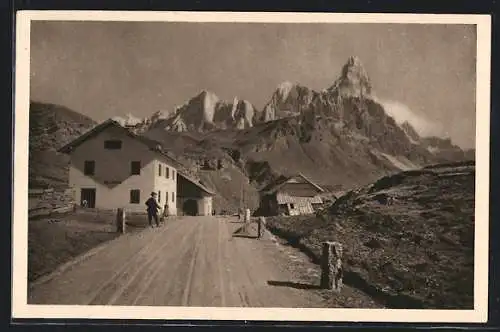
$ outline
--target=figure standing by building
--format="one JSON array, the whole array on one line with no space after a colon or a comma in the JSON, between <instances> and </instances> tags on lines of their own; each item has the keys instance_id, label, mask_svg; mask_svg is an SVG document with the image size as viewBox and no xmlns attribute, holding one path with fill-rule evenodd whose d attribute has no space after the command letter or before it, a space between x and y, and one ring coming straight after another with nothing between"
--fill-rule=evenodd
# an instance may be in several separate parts
<instances>
[{"instance_id":1,"label":"figure standing by building","mask_svg":"<svg viewBox=\"0 0 500 332\"><path fill-rule=\"evenodd\" d=\"M159 227L159 223L158 212L161 208L161 207L157 201L156 198L157 195L156 192L152 192L150 197L146 202L148 218L149 225L153 227L152 221L154 218L157 227Z\"/></svg>"},{"instance_id":2,"label":"figure standing by building","mask_svg":"<svg viewBox=\"0 0 500 332\"><path fill-rule=\"evenodd\" d=\"M169 206L167 202L164 206L164 208L162 216L162 220L165 221L166 221L169 215Z\"/></svg>"}]
</instances>

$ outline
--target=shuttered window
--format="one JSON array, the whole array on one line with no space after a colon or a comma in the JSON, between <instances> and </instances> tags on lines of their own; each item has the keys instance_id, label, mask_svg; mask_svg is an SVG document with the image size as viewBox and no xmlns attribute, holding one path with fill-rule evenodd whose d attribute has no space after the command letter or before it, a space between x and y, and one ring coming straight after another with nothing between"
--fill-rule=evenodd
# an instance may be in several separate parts
<instances>
[{"instance_id":1,"label":"shuttered window","mask_svg":"<svg viewBox=\"0 0 500 332\"><path fill-rule=\"evenodd\" d=\"M84 175L94 175L95 173L95 161L91 160L88 160L84 162Z\"/></svg>"},{"instance_id":2,"label":"shuttered window","mask_svg":"<svg viewBox=\"0 0 500 332\"><path fill-rule=\"evenodd\" d=\"M135 204L141 203L140 202L140 190L138 189L134 189L130 190L130 203Z\"/></svg>"},{"instance_id":3,"label":"shuttered window","mask_svg":"<svg viewBox=\"0 0 500 332\"><path fill-rule=\"evenodd\" d=\"M114 150L123 148L122 147L122 141L118 140L107 140L105 141L104 142L104 148L110 150Z\"/></svg>"},{"instance_id":4,"label":"shuttered window","mask_svg":"<svg viewBox=\"0 0 500 332\"><path fill-rule=\"evenodd\" d=\"M141 166L141 162L139 161L132 161L131 164L131 175L140 175Z\"/></svg>"}]
</instances>

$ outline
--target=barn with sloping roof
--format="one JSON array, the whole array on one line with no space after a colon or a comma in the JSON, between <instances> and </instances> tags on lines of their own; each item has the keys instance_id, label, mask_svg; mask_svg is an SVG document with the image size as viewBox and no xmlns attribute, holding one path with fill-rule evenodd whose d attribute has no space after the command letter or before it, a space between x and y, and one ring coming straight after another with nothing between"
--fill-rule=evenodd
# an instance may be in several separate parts
<instances>
[{"instance_id":1,"label":"barn with sloping roof","mask_svg":"<svg viewBox=\"0 0 500 332\"><path fill-rule=\"evenodd\" d=\"M293 215L310 214L314 213L316 207L322 204L322 200L321 195L325 190L300 173L296 175L288 177L282 177L260 190L260 206L259 208L260 214L271 216L276 215Z\"/></svg>"},{"instance_id":2,"label":"barn with sloping roof","mask_svg":"<svg viewBox=\"0 0 500 332\"><path fill-rule=\"evenodd\" d=\"M190 215L194 216L199 215L212 215L213 211L213 197L215 194L212 190L206 187L201 181L197 180L186 174L179 173L177 180L177 210L179 215Z\"/></svg>"}]
</instances>

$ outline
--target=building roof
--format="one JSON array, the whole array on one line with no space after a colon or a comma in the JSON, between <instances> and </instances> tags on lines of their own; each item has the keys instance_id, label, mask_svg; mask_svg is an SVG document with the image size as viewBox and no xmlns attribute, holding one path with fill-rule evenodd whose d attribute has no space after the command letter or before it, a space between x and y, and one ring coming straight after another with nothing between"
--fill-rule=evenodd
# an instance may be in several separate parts
<instances>
[{"instance_id":1,"label":"building roof","mask_svg":"<svg viewBox=\"0 0 500 332\"><path fill-rule=\"evenodd\" d=\"M321 197L317 196L309 197L300 197L292 196L288 194L279 192L281 193L277 193L276 198L278 204L287 204L291 203L292 204L308 203L315 204L322 204L322 201Z\"/></svg>"},{"instance_id":2,"label":"building roof","mask_svg":"<svg viewBox=\"0 0 500 332\"><path fill-rule=\"evenodd\" d=\"M68 143L59 149L58 152L65 153L69 153L75 148L83 143L90 138L94 137L101 132L108 128L112 126L119 129L123 131L124 134L144 144L151 150L162 155L172 161L176 165L181 167L185 167L185 166L166 152L162 150L162 144L159 142L141 135L137 135L128 129L124 127L118 122L112 119L108 119L78 137L72 141Z\"/></svg>"},{"instance_id":3,"label":"building roof","mask_svg":"<svg viewBox=\"0 0 500 332\"><path fill-rule=\"evenodd\" d=\"M211 195L215 195L215 192L206 187L204 184L200 183L200 181L193 178L186 174L180 173L178 171L178 175L182 176L184 178L188 181L192 183L205 192Z\"/></svg>"},{"instance_id":4,"label":"building roof","mask_svg":"<svg viewBox=\"0 0 500 332\"><path fill-rule=\"evenodd\" d=\"M315 187L319 192L324 192L325 190L318 185L314 183L309 179L302 174L302 173L295 174L297 175L287 177L283 176L274 182L266 186L260 190L262 194L263 193L269 194L277 191L286 184L290 180L299 177L303 179L308 183Z\"/></svg>"},{"instance_id":5,"label":"building roof","mask_svg":"<svg viewBox=\"0 0 500 332\"><path fill-rule=\"evenodd\" d=\"M94 137L101 132L111 126L118 128L123 131L124 134L146 145L151 150L169 159L178 167L183 169L187 169L187 167L164 151L162 149L162 145L160 142L141 135L136 134L124 127L118 122L112 119L108 119L65 145L57 151L64 153L70 153L75 148L90 138ZM215 193L197 180L190 176L185 172L178 169L177 174L181 176L198 187L202 190L209 194L214 195Z\"/></svg>"}]
</instances>

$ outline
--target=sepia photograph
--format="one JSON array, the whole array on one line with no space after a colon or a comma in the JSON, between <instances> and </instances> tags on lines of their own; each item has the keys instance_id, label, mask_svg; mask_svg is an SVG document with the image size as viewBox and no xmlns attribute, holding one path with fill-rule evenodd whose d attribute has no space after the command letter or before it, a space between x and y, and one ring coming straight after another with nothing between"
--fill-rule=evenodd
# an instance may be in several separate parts
<instances>
[{"instance_id":1,"label":"sepia photograph","mask_svg":"<svg viewBox=\"0 0 500 332\"><path fill-rule=\"evenodd\" d=\"M13 228L13 310L22 318L101 318L362 321L414 321L479 322L487 319L488 261L490 17L486 15L452 15L150 12L24 12L17 13L15 140L15 194Z\"/></svg>"}]
</instances>

